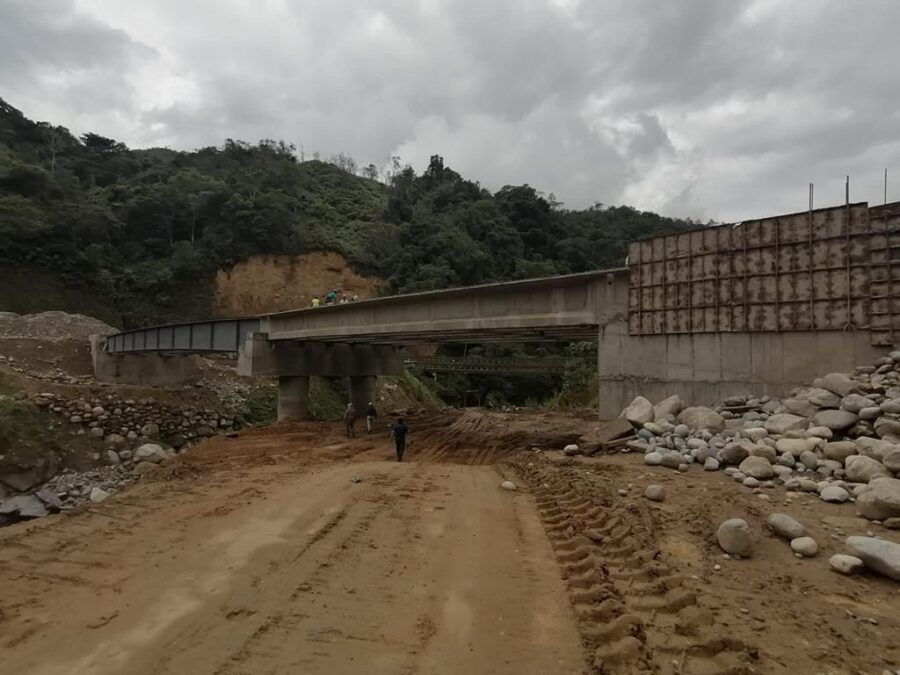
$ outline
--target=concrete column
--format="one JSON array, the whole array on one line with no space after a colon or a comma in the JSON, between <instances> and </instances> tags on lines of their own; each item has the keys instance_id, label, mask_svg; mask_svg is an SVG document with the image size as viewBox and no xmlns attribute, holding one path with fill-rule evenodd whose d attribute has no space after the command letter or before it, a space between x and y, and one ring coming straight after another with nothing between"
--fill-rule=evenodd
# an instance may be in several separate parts
<instances>
[{"instance_id":1,"label":"concrete column","mask_svg":"<svg viewBox=\"0 0 900 675\"><path fill-rule=\"evenodd\" d=\"M309 418L309 376L279 376L278 382L277 418L279 421L286 420L303 420Z\"/></svg>"},{"instance_id":2,"label":"concrete column","mask_svg":"<svg viewBox=\"0 0 900 675\"><path fill-rule=\"evenodd\" d=\"M375 376L350 376L350 399L356 409L358 417L364 416L367 406L370 401L374 401L375 381Z\"/></svg>"}]
</instances>

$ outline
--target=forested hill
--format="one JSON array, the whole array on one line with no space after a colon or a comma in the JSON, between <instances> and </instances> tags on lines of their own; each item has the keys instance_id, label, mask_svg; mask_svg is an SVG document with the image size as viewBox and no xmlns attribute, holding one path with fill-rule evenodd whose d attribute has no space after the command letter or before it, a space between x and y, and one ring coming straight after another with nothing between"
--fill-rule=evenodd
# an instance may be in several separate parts
<instances>
[{"instance_id":1,"label":"forested hill","mask_svg":"<svg viewBox=\"0 0 900 675\"><path fill-rule=\"evenodd\" d=\"M102 318L124 325L191 318L208 312L211 281L216 272L257 253L299 253L321 250L339 251L360 272L387 278L392 293L589 270L623 263L627 241L694 225L627 207L596 207L579 211L565 209L530 186L506 186L494 194L446 167L437 155L421 176L396 162L386 177L370 165L357 176L352 160L342 155L328 161L299 161L292 146L267 139L254 145L228 139L223 146L182 152L159 148L138 150L91 132L76 139L66 128L33 122L0 98L0 268L0 310L48 309L29 306L29 282L37 289L45 280L99 300Z\"/></svg>"}]
</instances>

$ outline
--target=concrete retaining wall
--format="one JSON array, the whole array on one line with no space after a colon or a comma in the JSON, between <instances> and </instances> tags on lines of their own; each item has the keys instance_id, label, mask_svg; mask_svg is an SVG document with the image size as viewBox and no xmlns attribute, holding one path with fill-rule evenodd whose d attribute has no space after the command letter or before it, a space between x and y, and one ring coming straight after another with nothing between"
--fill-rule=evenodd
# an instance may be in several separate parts
<instances>
[{"instance_id":1,"label":"concrete retaining wall","mask_svg":"<svg viewBox=\"0 0 900 675\"><path fill-rule=\"evenodd\" d=\"M676 393L688 404L711 405L732 394L784 395L793 387L810 383L814 379L829 372L850 372L855 366L870 364L890 349L872 346L869 331L749 332L731 332L638 336L629 336L627 322L627 277L621 277L610 291L607 319L600 327L598 344L599 414L601 418L614 418L636 395L642 395L655 402Z\"/></svg>"},{"instance_id":2,"label":"concrete retaining wall","mask_svg":"<svg viewBox=\"0 0 900 675\"><path fill-rule=\"evenodd\" d=\"M600 382L600 418L615 417L636 395L643 395L655 403L669 395L679 394L687 404L713 404L732 394L782 395L795 386L811 383L813 379L829 372L850 372L855 366L869 364L890 350L871 346L869 331L835 331L764 333L714 333L631 337L623 320L601 327L598 349L598 370Z\"/></svg>"}]
</instances>

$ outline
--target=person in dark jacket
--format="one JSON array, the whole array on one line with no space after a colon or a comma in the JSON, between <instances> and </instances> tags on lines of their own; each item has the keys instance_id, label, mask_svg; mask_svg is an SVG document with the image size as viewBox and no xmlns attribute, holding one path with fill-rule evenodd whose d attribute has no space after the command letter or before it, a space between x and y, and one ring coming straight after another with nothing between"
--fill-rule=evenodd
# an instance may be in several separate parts
<instances>
[{"instance_id":1,"label":"person in dark jacket","mask_svg":"<svg viewBox=\"0 0 900 675\"><path fill-rule=\"evenodd\" d=\"M369 402L366 412L366 424L367 432L370 433L372 432L372 426L378 415L375 407L373 402Z\"/></svg>"},{"instance_id":2,"label":"person in dark jacket","mask_svg":"<svg viewBox=\"0 0 900 675\"><path fill-rule=\"evenodd\" d=\"M395 448L398 462L402 462L403 455L405 451L406 438L408 430L408 428L404 422L403 418L398 418L397 423L392 427L391 436L395 443Z\"/></svg>"},{"instance_id":3,"label":"person in dark jacket","mask_svg":"<svg viewBox=\"0 0 900 675\"><path fill-rule=\"evenodd\" d=\"M347 408L344 414L345 429L347 438L355 438L355 422L357 417L357 413L353 403L348 403Z\"/></svg>"}]
</instances>

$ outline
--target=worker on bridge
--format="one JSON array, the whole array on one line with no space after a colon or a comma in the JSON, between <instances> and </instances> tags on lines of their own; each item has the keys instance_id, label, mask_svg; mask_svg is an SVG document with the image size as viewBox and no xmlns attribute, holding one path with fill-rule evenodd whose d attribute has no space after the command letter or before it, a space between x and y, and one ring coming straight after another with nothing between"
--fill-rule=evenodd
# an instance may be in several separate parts
<instances>
[{"instance_id":1,"label":"worker on bridge","mask_svg":"<svg viewBox=\"0 0 900 675\"><path fill-rule=\"evenodd\" d=\"M318 296L314 296L311 301L311 307L316 308L320 306L320 301Z\"/></svg>"}]
</instances>

